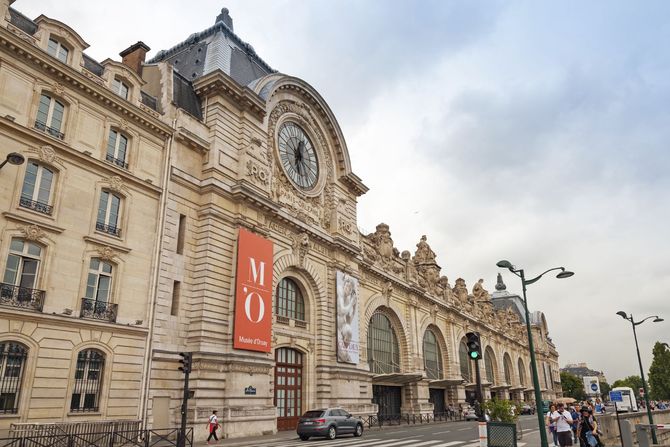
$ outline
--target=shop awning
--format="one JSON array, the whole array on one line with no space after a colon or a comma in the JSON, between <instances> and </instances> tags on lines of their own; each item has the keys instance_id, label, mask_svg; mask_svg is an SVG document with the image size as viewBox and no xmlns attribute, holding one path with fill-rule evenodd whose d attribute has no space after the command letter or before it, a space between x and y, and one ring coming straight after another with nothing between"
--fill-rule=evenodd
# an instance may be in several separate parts
<instances>
[{"instance_id":1,"label":"shop awning","mask_svg":"<svg viewBox=\"0 0 670 447\"><path fill-rule=\"evenodd\" d=\"M375 375L371 378L373 383L384 383L401 384L399 385L420 381L424 376L420 373L391 373L389 374L385 374Z\"/></svg>"}]
</instances>

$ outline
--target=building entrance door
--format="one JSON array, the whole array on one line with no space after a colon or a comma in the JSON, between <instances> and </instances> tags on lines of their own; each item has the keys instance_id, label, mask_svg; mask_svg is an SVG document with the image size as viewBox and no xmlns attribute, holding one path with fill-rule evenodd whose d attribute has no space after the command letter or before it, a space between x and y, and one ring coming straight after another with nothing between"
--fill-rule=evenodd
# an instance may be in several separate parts
<instances>
[{"instance_id":1,"label":"building entrance door","mask_svg":"<svg viewBox=\"0 0 670 447\"><path fill-rule=\"evenodd\" d=\"M373 385L373 403L378 404L378 418L381 420L386 420L399 417L401 413L401 392L402 388L400 387L377 385Z\"/></svg>"},{"instance_id":2,"label":"building entrance door","mask_svg":"<svg viewBox=\"0 0 670 447\"><path fill-rule=\"evenodd\" d=\"M433 403L434 407L434 415L440 414L444 414L446 412L445 401L445 390L441 389L429 388L429 402Z\"/></svg>"},{"instance_id":3,"label":"building entrance door","mask_svg":"<svg viewBox=\"0 0 670 447\"><path fill-rule=\"evenodd\" d=\"M302 373L303 365L302 354L295 350L287 348L278 348L275 353L275 384L274 399L277 410L277 430L295 430L298 420L302 413Z\"/></svg>"}]
</instances>

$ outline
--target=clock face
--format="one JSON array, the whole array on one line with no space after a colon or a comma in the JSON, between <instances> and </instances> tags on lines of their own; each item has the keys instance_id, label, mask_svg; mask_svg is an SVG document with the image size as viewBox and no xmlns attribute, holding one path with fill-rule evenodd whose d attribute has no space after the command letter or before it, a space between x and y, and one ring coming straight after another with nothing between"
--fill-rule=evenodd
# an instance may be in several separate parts
<instances>
[{"instance_id":1,"label":"clock face","mask_svg":"<svg viewBox=\"0 0 670 447\"><path fill-rule=\"evenodd\" d=\"M306 190L310 189L315 186L318 179L319 171L317 156L313 146L305 132L296 124L292 122L286 122L280 127L278 138L278 146L280 159L283 167L289 178L300 188Z\"/></svg>"}]
</instances>

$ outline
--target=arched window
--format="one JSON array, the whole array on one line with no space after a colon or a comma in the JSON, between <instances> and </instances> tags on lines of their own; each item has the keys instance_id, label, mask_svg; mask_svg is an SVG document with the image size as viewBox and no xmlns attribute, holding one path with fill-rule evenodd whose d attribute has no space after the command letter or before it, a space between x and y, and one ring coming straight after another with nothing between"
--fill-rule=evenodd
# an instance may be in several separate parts
<instances>
[{"instance_id":1,"label":"arched window","mask_svg":"<svg viewBox=\"0 0 670 447\"><path fill-rule=\"evenodd\" d=\"M443 379L443 374L442 355L435 335L432 330L427 330L424 335L423 343L424 361L424 365L428 379Z\"/></svg>"},{"instance_id":2,"label":"arched window","mask_svg":"<svg viewBox=\"0 0 670 447\"><path fill-rule=\"evenodd\" d=\"M489 382L494 384L496 383L495 370L495 360L493 351L489 346L485 352L484 359L487 378Z\"/></svg>"},{"instance_id":3,"label":"arched window","mask_svg":"<svg viewBox=\"0 0 670 447\"><path fill-rule=\"evenodd\" d=\"M104 369L105 357L101 352L93 349L88 349L79 352L75 371L73 393L72 392L70 412L97 412L99 409L99 403Z\"/></svg>"},{"instance_id":4,"label":"arched window","mask_svg":"<svg viewBox=\"0 0 670 447\"><path fill-rule=\"evenodd\" d=\"M52 97L50 94L42 93L40 99L35 125L36 129L43 131L56 138L63 139L64 135L61 131L64 117L65 107L62 102Z\"/></svg>"},{"instance_id":5,"label":"arched window","mask_svg":"<svg viewBox=\"0 0 670 447\"><path fill-rule=\"evenodd\" d=\"M54 174L53 170L34 161L29 161L26 166L26 170L19 203L21 207L33 210L44 214L51 215L53 208L51 204L52 200L52 193L54 182Z\"/></svg>"},{"instance_id":6,"label":"arched window","mask_svg":"<svg viewBox=\"0 0 670 447\"><path fill-rule=\"evenodd\" d=\"M469 383L473 382L472 378L471 369L471 361L469 356L468 349L465 339L462 339L459 348L459 357L461 376L465 380Z\"/></svg>"},{"instance_id":7,"label":"arched window","mask_svg":"<svg viewBox=\"0 0 670 447\"><path fill-rule=\"evenodd\" d=\"M283 278L278 285L276 297L276 315L302 321L305 321L304 300L300 290L296 282L289 278Z\"/></svg>"},{"instance_id":8,"label":"arched window","mask_svg":"<svg viewBox=\"0 0 670 447\"><path fill-rule=\"evenodd\" d=\"M525 386L526 382L525 377L525 367L523 362L521 358L519 358L518 363L519 378L519 382L521 386Z\"/></svg>"},{"instance_id":9,"label":"arched window","mask_svg":"<svg viewBox=\"0 0 670 447\"><path fill-rule=\"evenodd\" d=\"M110 163L126 169L128 168L127 157L128 137L124 134L113 129L111 129L109 135L106 155L105 160Z\"/></svg>"},{"instance_id":10,"label":"arched window","mask_svg":"<svg viewBox=\"0 0 670 447\"><path fill-rule=\"evenodd\" d=\"M374 313L370 320L367 339L368 351L368 362L370 367L370 371L377 374L384 374L400 372L400 355L397 337L389 319L383 313Z\"/></svg>"},{"instance_id":11,"label":"arched window","mask_svg":"<svg viewBox=\"0 0 670 447\"><path fill-rule=\"evenodd\" d=\"M513 368L510 357L507 353L505 353L503 358L503 362L504 372L505 382L508 386L512 384L512 370Z\"/></svg>"},{"instance_id":12,"label":"arched window","mask_svg":"<svg viewBox=\"0 0 670 447\"><path fill-rule=\"evenodd\" d=\"M23 374L28 351L24 346L15 342L0 342L0 414L14 414L18 412L19 401L22 383Z\"/></svg>"}]
</instances>

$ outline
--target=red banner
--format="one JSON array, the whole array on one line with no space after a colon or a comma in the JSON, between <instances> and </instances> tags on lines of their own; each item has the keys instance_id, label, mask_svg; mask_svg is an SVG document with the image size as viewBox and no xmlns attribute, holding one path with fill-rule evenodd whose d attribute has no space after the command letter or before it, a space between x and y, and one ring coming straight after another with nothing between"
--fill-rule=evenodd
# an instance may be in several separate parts
<instances>
[{"instance_id":1,"label":"red banner","mask_svg":"<svg viewBox=\"0 0 670 447\"><path fill-rule=\"evenodd\" d=\"M272 307L273 255L273 242L240 227L238 245L235 308L234 331L233 335L234 339L233 348L238 349L266 352L271 352Z\"/></svg>"}]
</instances>

